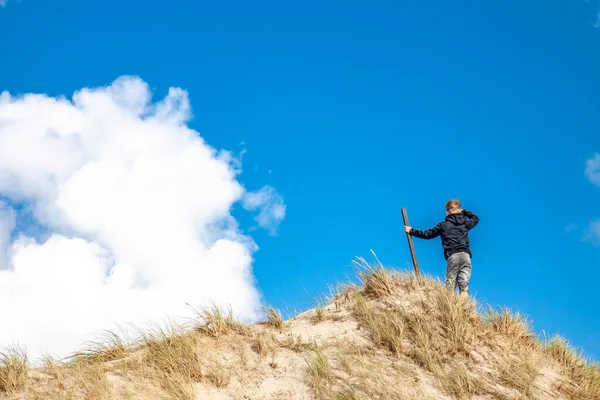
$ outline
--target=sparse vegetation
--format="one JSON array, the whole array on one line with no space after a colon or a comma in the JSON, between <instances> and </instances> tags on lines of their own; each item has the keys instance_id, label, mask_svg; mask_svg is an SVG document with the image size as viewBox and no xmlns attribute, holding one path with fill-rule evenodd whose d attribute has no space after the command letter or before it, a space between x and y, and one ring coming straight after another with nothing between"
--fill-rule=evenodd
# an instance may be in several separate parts
<instances>
[{"instance_id":1,"label":"sparse vegetation","mask_svg":"<svg viewBox=\"0 0 600 400\"><path fill-rule=\"evenodd\" d=\"M251 345L251 349L255 352L262 357L266 356L270 353L274 353L274 345L272 336L265 333L262 333L255 337Z\"/></svg>"},{"instance_id":2,"label":"sparse vegetation","mask_svg":"<svg viewBox=\"0 0 600 400\"><path fill-rule=\"evenodd\" d=\"M452 396L457 399L468 399L474 392L474 386L466 366L460 363L453 363L445 369L438 372L436 376L444 393Z\"/></svg>"},{"instance_id":3,"label":"sparse vegetation","mask_svg":"<svg viewBox=\"0 0 600 400\"><path fill-rule=\"evenodd\" d=\"M317 323L322 322L325 318L325 309L323 305L317 305L315 309L314 308L315 313L312 319L312 322L316 324Z\"/></svg>"},{"instance_id":4,"label":"sparse vegetation","mask_svg":"<svg viewBox=\"0 0 600 400\"><path fill-rule=\"evenodd\" d=\"M142 338L144 346L144 351L141 358L125 365L125 372L152 380L164 390L174 396L174 398L184 400L193 399L192 383L201 381L203 377L202 365L197 350L199 339L197 331L188 331L177 325L171 324L164 327L157 326L151 331L143 334ZM205 325L201 331L208 332L214 337L219 337L215 333L218 325Z\"/></svg>"},{"instance_id":5,"label":"sparse vegetation","mask_svg":"<svg viewBox=\"0 0 600 400\"><path fill-rule=\"evenodd\" d=\"M206 379L216 387L218 388L222 388L226 387L229 383L231 378L231 371L227 367L222 365L219 363L215 363L212 367L210 372L206 374Z\"/></svg>"},{"instance_id":6,"label":"sparse vegetation","mask_svg":"<svg viewBox=\"0 0 600 400\"><path fill-rule=\"evenodd\" d=\"M477 311L475 303L471 300L462 299L444 288L442 284L427 278L422 281L420 290L413 280L396 284L390 281L403 278L381 270L381 266L371 268L363 266L360 276L365 285L364 294L371 298L377 298L379 302L371 302L366 298L358 297L355 302L354 314L360 325L369 332L375 343L399 356L403 354L413 358L417 364L434 374L443 392L457 398L465 398L479 392L498 394L484 381L486 373L481 373L480 382L474 381L465 365L453 361L457 356L466 355L474 348L494 348L508 343L511 347L509 351L499 352L492 366L506 387L516 390L525 398L532 398L534 391L534 383L539 371L526 355L538 348L538 340L531 330L529 321L519 313L511 313L508 309L492 310L482 317ZM598 399L600 374L596 365L587 364L582 357L560 340L556 340L547 345L547 351L562 363L570 377L570 383L561 385L561 391L578 399ZM389 292L400 286L405 293L417 290L426 298L413 301L409 309L395 302L386 302L385 299L394 297ZM411 344L402 346L401 337ZM496 379L493 374L487 373L488 379Z\"/></svg>"},{"instance_id":7,"label":"sparse vegetation","mask_svg":"<svg viewBox=\"0 0 600 400\"><path fill-rule=\"evenodd\" d=\"M311 384L318 394L319 392L323 390L324 385L332 378L332 374L329 363L327 358L321 349L316 348L307 355L305 359L308 369L308 374Z\"/></svg>"},{"instance_id":8,"label":"sparse vegetation","mask_svg":"<svg viewBox=\"0 0 600 400\"><path fill-rule=\"evenodd\" d=\"M524 359L514 357L516 358L507 359L500 367L500 380L508 386L517 390L526 398L531 398L533 394L533 385L538 373L538 371L532 361L526 358Z\"/></svg>"},{"instance_id":9,"label":"sparse vegetation","mask_svg":"<svg viewBox=\"0 0 600 400\"><path fill-rule=\"evenodd\" d=\"M81 394L82 398L86 399L101 400L108 400L110 397L110 392L105 367L100 361L92 361L80 359L81 360L76 360L69 366L71 374L69 375L73 378L72 384L74 389Z\"/></svg>"},{"instance_id":10,"label":"sparse vegetation","mask_svg":"<svg viewBox=\"0 0 600 400\"><path fill-rule=\"evenodd\" d=\"M331 295L332 310L321 303L312 311L285 322L276 308L266 309L266 322L249 326L236 321L230 308L220 308L213 304L196 312L196 320L188 326L171 323L156 324L149 329L138 329L138 337L132 341L126 331L106 332L67 360L59 361L48 358L34 368L29 367L26 350L13 346L0 353L0 399L49 400L177 399L194 400L198 390L218 390L234 398L253 390L250 397L269 398L268 392L280 397L311 396L326 400L413 399L437 399L444 394L454 399L467 399L477 395L487 398L511 399L562 398L577 400L600 400L600 369L559 336L541 344L525 318L504 308L480 313L474 299L464 299L447 290L441 282L427 277L417 280L410 274L386 269L378 262L373 266L359 258L359 277L364 286L345 285Z\"/></svg>"},{"instance_id":11,"label":"sparse vegetation","mask_svg":"<svg viewBox=\"0 0 600 400\"><path fill-rule=\"evenodd\" d=\"M398 357L402 352L403 347L402 342L404 336L404 323L402 315L398 310L386 310L371 304L362 296L356 297L355 311L355 315L360 326L368 330L372 337L375 343L384 347Z\"/></svg>"},{"instance_id":12,"label":"sparse vegetation","mask_svg":"<svg viewBox=\"0 0 600 400\"><path fill-rule=\"evenodd\" d=\"M142 362L151 367L168 375L180 375L190 379L192 381L199 381L202 377L202 373L201 364L197 353L198 335L194 332L185 331L183 328L173 325L165 327L157 327L152 331L143 335L143 341L145 349Z\"/></svg>"},{"instance_id":13,"label":"sparse vegetation","mask_svg":"<svg viewBox=\"0 0 600 400\"><path fill-rule=\"evenodd\" d=\"M392 295L394 292L397 281L394 272L386 268L379 262L374 266L371 265L362 258L359 257L355 263L359 270L359 276L363 285L363 294L372 298L381 298Z\"/></svg>"},{"instance_id":14,"label":"sparse vegetation","mask_svg":"<svg viewBox=\"0 0 600 400\"><path fill-rule=\"evenodd\" d=\"M96 341L88 343L86 348L82 351L74 354L71 358L76 358L81 357L89 360L93 360L101 362L106 362L124 358L130 354L132 346L134 345L128 338L128 334L127 329L119 328L119 332L111 331L108 330L101 333Z\"/></svg>"},{"instance_id":15,"label":"sparse vegetation","mask_svg":"<svg viewBox=\"0 0 600 400\"><path fill-rule=\"evenodd\" d=\"M296 353L302 353L313 348L315 346L311 343L304 342L300 335L296 336L292 335L288 335L286 340L281 343L281 346L291 350Z\"/></svg>"},{"instance_id":16,"label":"sparse vegetation","mask_svg":"<svg viewBox=\"0 0 600 400\"><path fill-rule=\"evenodd\" d=\"M546 352L562 366L566 375L565 379L556 385L562 392L576 399L583 399L600 400L600 368L598 364L592 363L584 358L580 351L574 348L562 337L556 336L546 343L544 347Z\"/></svg>"},{"instance_id":17,"label":"sparse vegetation","mask_svg":"<svg viewBox=\"0 0 600 400\"><path fill-rule=\"evenodd\" d=\"M434 292L433 299L433 314L436 318L428 322L434 322L437 317L441 326L440 336L443 338L440 341L444 352L451 356L461 352L466 352L469 346L473 344L476 334L481 324L481 320L475 310L474 305L464 299L458 297L447 290L441 290L439 289Z\"/></svg>"},{"instance_id":18,"label":"sparse vegetation","mask_svg":"<svg viewBox=\"0 0 600 400\"><path fill-rule=\"evenodd\" d=\"M27 383L29 367L27 353L26 349L20 347L15 345L7 348L4 351L0 352L0 389L1 391L10 395L14 394L23 389Z\"/></svg>"},{"instance_id":19,"label":"sparse vegetation","mask_svg":"<svg viewBox=\"0 0 600 400\"><path fill-rule=\"evenodd\" d=\"M282 329L284 324L282 316L280 311L277 309L273 307L268 307L266 311L267 323L267 325L279 330L281 330Z\"/></svg>"},{"instance_id":20,"label":"sparse vegetation","mask_svg":"<svg viewBox=\"0 0 600 400\"><path fill-rule=\"evenodd\" d=\"M239 325L234 323L232 308L222 309L216 304L212 302L210 306L195 311L199 324L197 330L215 338L218 338L223 335L228 333L234 326Z\"/></svg>"},{"instance_id":21,"label":"sparse vegetation","mask_svg":"<svg viewBox=\"0 0 600 400\"><path fill-rule=\"evenodd\" d=\"M25 389L26 399L37 400L60 400L64 399L111 400L110 386L107 377L107 369L104 363L94 359L79 357L75 357L66 362L62 362L49 358L44 359L41 369L42 375L37 375Z\"/></svg>"},{"instance_id":22,"label":"sparse vegetation","mask_svg":"<svg viewBox=\"0 0 600 400\"><path fill-rule=\"evenodd\" d=\"M355 389L351 387L346 387L342 389L333 394L333 400L359 400L359 398L357 393Z\"/></svg>"},{"instance_id":23,"label":"sparse vegetation","mask_svg":"<svg viewBox=\"0 0 600 400\"><path fill-rule=\"evenodd\" d=\"M490 309L485 318L495 333L510 339L513 343L525 345L533 345L537 343L535 336L531 330L530 322L522 315L518 312L514 313L504 307L497 311Z\"/></svg>"},{"instance_id":24,"label":"sparse vegetation","mask_svg":"<svg viewBox=\"0 0 600 400\"><path fill-rule=\"evenodd\" d=\"M430 372L434 372L440 354L436 352L433 346L434 338L427 319L421 315L417 314L409 314L406 318L412 335L413 347L407 354L417 362L416 363Z\"/></svg>"}]
</instances>

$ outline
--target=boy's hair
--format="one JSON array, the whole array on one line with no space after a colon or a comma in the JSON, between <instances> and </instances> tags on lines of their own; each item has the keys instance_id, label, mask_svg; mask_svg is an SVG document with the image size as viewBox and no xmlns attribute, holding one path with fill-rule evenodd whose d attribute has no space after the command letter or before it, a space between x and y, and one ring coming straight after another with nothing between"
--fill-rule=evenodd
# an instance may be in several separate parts
<instances>
[{"instance_id":1,"label":"boy's hair","mask_svg":"<svg viewBox=\"0 0 600 400\"><path fill-rule=\"evenodd\" d=\"M446 204L446 211L448 212L452 211L459 210L461 209L461 205L458 199L450 199Z\"/></svg>"}]
</instances>

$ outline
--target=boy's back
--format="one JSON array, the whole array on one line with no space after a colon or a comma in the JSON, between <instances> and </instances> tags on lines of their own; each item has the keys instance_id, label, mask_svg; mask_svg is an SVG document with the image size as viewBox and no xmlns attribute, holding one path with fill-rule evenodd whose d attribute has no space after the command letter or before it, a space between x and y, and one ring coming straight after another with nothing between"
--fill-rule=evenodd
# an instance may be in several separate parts
<instances>
[{"instance_id":1,"label":"boy's back","mask_svg":"<svg viewBox=\"0 0 600 400\"><path fill-rule=\"evenodd\" d=\"M412 236L425 239L432 239L436 237L441 236L444 255L447 261L446 283L453 291L458 284L461 294L468 294L468 285L471 273L471 259L470 240L468 234L469 231L476 226L479 221L478 216L471 212L466 210L462 210L459 200L450 200L446 205L446 211L447 215L444 221L440 222L435 227L425 230L419 230L406 226L405 231Z\"/></svg>"},{"instance_id":2,"label":"boy's back","mask_svg":"<svg viewBox=\"0 0 600 400\"><path fill-rule=\"evenodd\" d=\"M471 212L466 210L462 210L458 213L448 214L444 220L431 229L423 230L412 229L409 233L413 236L424 239L432 239L441 235L442 245L446 260L453 254L461 252L467 252L471 257L470 242L468 232L479 222L479 218Z\"/></svg>"}]
</instances>

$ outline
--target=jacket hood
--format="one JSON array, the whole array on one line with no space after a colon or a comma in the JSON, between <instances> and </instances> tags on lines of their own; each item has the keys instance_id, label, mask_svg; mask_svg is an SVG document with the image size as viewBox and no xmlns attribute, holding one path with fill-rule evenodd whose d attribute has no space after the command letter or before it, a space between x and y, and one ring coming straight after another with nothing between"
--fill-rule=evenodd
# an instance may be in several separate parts
<instances>
[{"instance_id":1,"label":"jacket hood","mask_svg":"<svg viewBox=\"0 0 600 400\"><path fill-rule=\"evenodd\" d=\"M465 215L461 213L454 213L456 214L451 214L446 216L445 221L447 221L452 223L456 225L460 225L465 223L466 219Z\"/></svg>"}]
</instances>

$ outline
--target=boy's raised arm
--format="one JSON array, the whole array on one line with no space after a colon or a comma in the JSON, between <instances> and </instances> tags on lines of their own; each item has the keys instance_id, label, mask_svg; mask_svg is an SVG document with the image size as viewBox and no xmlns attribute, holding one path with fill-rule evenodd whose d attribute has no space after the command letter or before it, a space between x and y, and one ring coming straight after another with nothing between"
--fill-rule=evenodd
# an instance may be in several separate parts
<instances>
[{"instance_id":1,"label":"boy's raised arm","mask_svg":"<svg viewBox=\"0 0 600 400\"><path fill-rule=\"evenodd\" d=\"M412 228L406 233L408 233L412 236L423 239L432 239L439 236L441 232L441 228L440 224L437 224L437 225L430 229L424 230L419 230Z\"/></svg>"},{"instance_id":2,"label":"boy's raised arm","mask_svg":"<svg viewBox=\"0 0 600 400\"><path fill-rule=\"evenodd\" d=\"M475 214L470 211L466 210L463 209L462 212L468 219L465 223L467 227L469 230L473 228L477 225L479 221L479 217Z\"/></svg>"}]
</instances>

